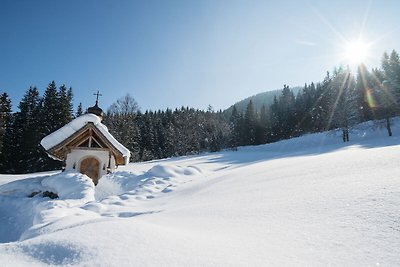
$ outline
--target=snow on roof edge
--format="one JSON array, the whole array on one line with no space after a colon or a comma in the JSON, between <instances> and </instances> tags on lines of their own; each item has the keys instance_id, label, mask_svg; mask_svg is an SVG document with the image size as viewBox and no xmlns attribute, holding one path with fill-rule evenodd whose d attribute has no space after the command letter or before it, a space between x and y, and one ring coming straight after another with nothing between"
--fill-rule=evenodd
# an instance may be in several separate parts
<instances>
[{"instance_id":1,"label":"snow on roof edge","mask_svg":"<svg viewBox=\"0 0 400 267\"><path fill-rule=\"evenodd\" d=\"M94 125L102 132L102 133L112 144L115 148L121 152L124 158L126 158L126 165L129 161L130 155L130 153L129 149L128 149L115 139L109 132L106 126L100 122L97 124Z\"/></svg>"},{"instance_id":2,"label":"snow on roof edge","mask_svg":"<svg viewBox=\"0 0 400 267\"><path fill-rule=\"evenodd\" d=\"M59 129L43 138L40 143L45 149L45 150L49 150L62 142L66 139L71 136L85 126L88 122L92 122L96 127L112 144L123 156L125 159L125 164L129 161L130 155L130 151L115 139L109 132L106 126L101 123L101 119L97 116L93 114L85 114L78 117Z\"/></svg>"}]
</instances>

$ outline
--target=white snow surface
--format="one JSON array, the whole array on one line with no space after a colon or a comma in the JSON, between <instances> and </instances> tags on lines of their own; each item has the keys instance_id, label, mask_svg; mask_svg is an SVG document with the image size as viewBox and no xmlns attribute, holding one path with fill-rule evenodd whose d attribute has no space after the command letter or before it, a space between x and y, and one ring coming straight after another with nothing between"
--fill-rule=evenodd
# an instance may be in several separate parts
<instances>
[{"instance_id":1,"label":"white snow surface","mask_svg":"<svg viewBox=\"0 0 400 267\"><path fill-rule=\"evenodd\" d=\"M101 123L101 118L93 114L85 114L78 117L67 124L61 128L45 137L41 141L41 145L47 150L48 150L59 144L66 139L71 136L85 126L88 122L92 122L101 132L113 145L117 150L121 152L124 157L126 162L129 162L130 155L130 151L115 139L109 132L106 126Z\"/></svg>"},{"instance_id":2,"label":"white snow surface","mask_svg":"<svg viewBox=\"0 0 400 267\"><path fill-rule=\"evenodd\" d=\"M103 176L96 187L86 175L68 172L46 173L20 176L0 175L0 266L241 266L400 266L400 122L397 118L393 127L394 136L388 138L386 130L368 121L351 130L349 143L342 143L339 131L308 135L272 144L240 148L236 151L229 151L131 164L110 175ZM45 191L59 194L55 200L42 196Z\"/></svg>"}]
</instances>

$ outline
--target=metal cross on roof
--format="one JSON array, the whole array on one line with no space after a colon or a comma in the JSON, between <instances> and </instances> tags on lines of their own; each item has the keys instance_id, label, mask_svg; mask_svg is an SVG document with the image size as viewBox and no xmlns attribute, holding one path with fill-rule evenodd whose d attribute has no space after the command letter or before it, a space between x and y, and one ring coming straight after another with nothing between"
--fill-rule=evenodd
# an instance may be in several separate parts
<instances>
[{"instance_id":1,"label":"metal cross on roof","mask_svg":"<svg viewBox=\"0 0 400 267\"><path fill-rule=\"evenodd\" d=\"M96 95L96 105L98 105L98 100L99 96L101 96L103 95L99 93L99 91L96 91L98 92L94 94L92 95Z\"/></svg>"}]
</instances>

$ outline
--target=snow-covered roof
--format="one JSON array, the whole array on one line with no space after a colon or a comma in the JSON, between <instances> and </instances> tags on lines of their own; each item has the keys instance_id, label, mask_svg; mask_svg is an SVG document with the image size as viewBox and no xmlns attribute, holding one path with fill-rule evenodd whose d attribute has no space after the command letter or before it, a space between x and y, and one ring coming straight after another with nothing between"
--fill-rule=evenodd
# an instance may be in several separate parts
<instances>
[{"instance_id":1,"label":"snow-covered roof","mask_svg":"<svg viewBox=\"0 0 400 267\"><path fill-rule=\"evenodd\" d=\"M84 127L87 123L91 122L118 151L122 154L125 159L125 162L128 163L130 156L130 151L115 139L109 132L106 126L101 123L101 118L93 114L86 114L81 116L80 116L56 131L43 138L41 141L41 145L47 150L49 150L58 145Z\"/></svg>"}]
</instances>

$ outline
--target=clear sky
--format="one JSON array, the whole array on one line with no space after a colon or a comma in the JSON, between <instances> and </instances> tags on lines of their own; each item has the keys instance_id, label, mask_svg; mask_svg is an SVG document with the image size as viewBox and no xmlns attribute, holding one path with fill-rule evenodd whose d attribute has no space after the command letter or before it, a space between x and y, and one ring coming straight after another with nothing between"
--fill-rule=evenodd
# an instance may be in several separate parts
<instances>
[{"instance_id":1,"label":"clear sky","mask_svg":"<svg viewBox=\"0 0 400 267\"><path fill-rule=\"evenodd\" d=\"M98 89L104 95L100 99L100 105L105 109L119 98L129 93L137 100L142 110L150 109L154 110L184 106L205 109L210 105L217 109L225 109L235 102L251 95L270 90L283 88L283 84L294 86L321 81L327 71L347 62L343 55L348 42L353 42L360 38L368 45L368 52L363 59L369 68L379 66L383 51L400 50L400 1L349 1L304 1L198 0L194 1L150 0L73 0L65 1L43 0L0 0L0 91L9 93L15 108L30 85L37 86L41 93L52 79L59 85L64 84L73 88L75 105L81 101L85 108L94 104L94 94Z\"/></svg>"}]
</instances>

